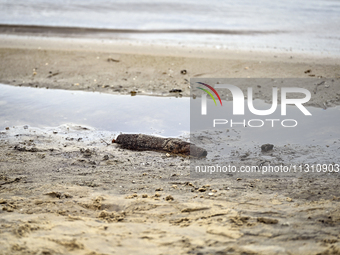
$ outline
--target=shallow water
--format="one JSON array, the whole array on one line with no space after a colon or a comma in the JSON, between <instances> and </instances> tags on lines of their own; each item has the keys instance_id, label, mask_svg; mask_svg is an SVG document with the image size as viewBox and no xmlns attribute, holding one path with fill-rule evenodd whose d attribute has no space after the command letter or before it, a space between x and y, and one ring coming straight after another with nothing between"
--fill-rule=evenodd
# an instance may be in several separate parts
<instances>
[{"instance_id":1,"label":"shallow water","mask_svg":"<svg viewBox=\"0 0 340 255\"><path fill-rule=\"evenodd\" d=\"M232 137L241 136L240 141L247 143L273 143L282 145L289 144L322 145L330 145L336 143L340 144L340 106L325 109L313 107L305 107L313 115L309 116L304 115L295 105L287 105L287 116L281 116L281 106L279 103L275 112L268 116L260 116L252 114L245 106L245 116L234 116L232 113L232 101L222 102L228 107L224 108L215 107L212 100L208 100L208 108L210 110L204 122L202 122L201 113L193 110L191 113L191 131L207 130L208 129L226 136L230 135ZM253 104L256 109L268 109L272 106L261 100L254 100ZM192 109L200 109L201 100L192 100L191 105ZM213 119L221 119L229 121L225 124L217 124L215 128L212 128L213 124ZM275 119L275 121L265 120L267 119ZM232 125L231 122L236 123L242 123ZM295 128L287 126L294 126L296 124Z\"/></svg>"},{"instance_id":2,"label":"shallow water","mask_svg":"<svg viewBox=\"0 0 340 255\"><path fill-rule=\"evenodd\" d=\"M189 98L138 96L117 95L103 94L96 92L73 91L57 90L23 87L16 87L5 85L0 85L0 129L7 127L26 125L36 127L56 127L65 124L71 123L95 128L96 130L118 132L127 132L153 134L165 136L179 136L185 132L189 132Z\"/></svg>"},{"instance_id":3,"label":"shallow water","mask_svg":"<svg viewBox=\"0 0 340 255\"><path fill-rule=\"evenodd\" d=\"M27 125L40 128L61 126L66 124L73 125L87 126L97 131L117 133L121 132L128 133L140 133L174 137L184 136L188 138L189 132L199 132L210 129L210 132L217 134L213 137L222 136L228 142L251 146L255 144L272 143L276 145L283 145L288 144L336 146L340 143L340 106L324 109L312 107L307 107L313 116L305 116L294 106L287 106L287 117L283 118L280 114L279 108L270 118L275 119L295 119L299 124L293 128L285 128L277 121L272 128L270 122L266 122L262 128L243 127L243 125L219 125L217 129L212 129L209 121L195 125L195 115L191 115L192 127L190 131L190 102L189 98L115 95L92 92L56 90L25 87L17 87L6 85L0 85L0 131L8 127ZM215 109L208 114L211 119L224 117L229 120L240 121L254 119L267 119L256 116L246 111L244 117L234 117L229 113L222 115L218 108L214 108L212 100L208 100L208 109ZM258 109L269 109L269 105L260 100L254 100L254 106ZM228 109L232 109L232 101L224 101ZM196 104L200 104L200 100L192 100L192 108ZM260 125L255 121L252 125Z\"/></svg>"},{"instance_id":4,"label":"shallow water","mask_svg":"<svg viewBox=\"0 0 340 255\"><path fill-rule=\"evenodd\" d=\"M147 0L143 1L125 0L76 0L72 1L64 0L51 1L47 0L20 0L14 1L0 0L0 24L30 25L64 27L73 27L102 28L116 30L130 29L140 31L131 33L123 33L117 32L108 36L112 38L131 39L141 41L182 44L187 45L206 45L220 48L243 49L263 49L291 51L305 51L310 52L340 54L339 36L340 10L340 2L336 0L309 0L279 1L263 0L253 1L249 0L239 1L204 0L200 1L187 0L183 1L171 1L165 0L157 1ZM210 33L194 33L198 30L208 30ZM146 30L155 32L143 34L139 32ZM178 32L165 32L168 30L175 30ZM94 37L99 37L97 33Z\"/></svg>"}]
</instances>

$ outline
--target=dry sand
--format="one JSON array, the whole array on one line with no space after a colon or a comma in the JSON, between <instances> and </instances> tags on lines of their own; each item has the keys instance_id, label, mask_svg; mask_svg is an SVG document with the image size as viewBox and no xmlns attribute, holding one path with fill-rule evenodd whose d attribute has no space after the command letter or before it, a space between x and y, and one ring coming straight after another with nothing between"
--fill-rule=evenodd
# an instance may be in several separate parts
<instances>
[{"instance_id":1,"label":"dry sand","mask_svg":"<svg viewBox=\"0 0 340 255\"><path fill-rule=\"evenodd\" d=\"M340 254L340 194L338 178L299 178L237 179L233 177L225 179L191 179L189 173L189 159L157 152L138 152L120 149L117 145L80 141L68 135L68 130L55 134L33 129L11 128L0 133L0 254L336 254ZM239 52L178 48L114 45L102 42L87 42L80 40L25 39L3 36L0 42L0 82L17 86L26 86L81 90L100 91L108 93L130 93L133 89L139 93L166 95L172 89L181 89L183 97L189 95L189 77L260 77L279 78L317 76L336 79L340 77L339 59L326 58L315 56L269 53ZM328 106L339 105L339 87L321 87L313 104L317 105L326 102ZM88 131L78 127L69 127L85 137ZM179 73L185 69L188 74Z\"/></svg>"}]
</instances>

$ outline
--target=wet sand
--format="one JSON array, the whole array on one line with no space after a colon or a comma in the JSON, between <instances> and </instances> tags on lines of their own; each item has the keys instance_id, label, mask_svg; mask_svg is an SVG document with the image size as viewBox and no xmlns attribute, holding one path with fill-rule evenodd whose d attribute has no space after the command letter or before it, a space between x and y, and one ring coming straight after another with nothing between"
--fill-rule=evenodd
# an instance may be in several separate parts
<instances>
[{"instance_id":1,"label":"wet sand","mask_svg":"<svg viewBox=\"0 0 340 255\"><path fill-rule=\"evenodd\" d=\"M146 45L110 41L78 39L32 38L7 36L3 35L0 41L0 83L22 86L41 87L74 90L99 91L99 92L128 94L135 90L137 94L160 95L170 95L169 91L173 89L180 89L182 96L190 96L190 78L319 78L321 83L323 78L340 79L340 59L313 55L304 55L285 52L280 53L232 51L203 48L195 48ZM321 107L325 102L330 106L338 105L340 101L339 86L320 86L316 89L315 83L311 83L302 86L317 94L306 104ZM264 88L256 98L267 100L271 98L271 88ZM247 85L240 85L242 90L246 91ZM180 72L186 70L185 75Z\"/></svg>"},{"instance_id":2,"label":"wet sand","mask_svg":"<svg viewBox=\"0 0 340 255\"><path fill-rule=\"evenodd\" d=\"M91 131L75 126L57 132L19 127L1 131L0 136L0 254L340 254L340 195L338 174L331 178L315 178L308 176L288 178L255 178L191 179L188 158L156 152L138 152L121 149L105 137L106 142L81 140ZM319 76L336 79L340 77L339 59L284 53L279 54L192 49L119 45L111 45L105 42L55 41L46 38L26 40L4 36L0 42L0 82L13 85L129 94L133 90L140 94L167 95L171 89L181 89L183 97L189 95L189 77L261 77L278 78ZM329 107L339 104L339 87L319 87L311 104L317 106L326 102ZM272 156L278 158L288 150L293 151L285 162L309 151L293 147L275 150ZM316 157L322 153L318 148L309 148ZM264 88L263 100L272 88ZM241 162L241 153L234 161ZM181 70L187 70L187 74L181 74ZM76 131L78 135L74 136L70 131Z\"/></svg>"}]
</instances>

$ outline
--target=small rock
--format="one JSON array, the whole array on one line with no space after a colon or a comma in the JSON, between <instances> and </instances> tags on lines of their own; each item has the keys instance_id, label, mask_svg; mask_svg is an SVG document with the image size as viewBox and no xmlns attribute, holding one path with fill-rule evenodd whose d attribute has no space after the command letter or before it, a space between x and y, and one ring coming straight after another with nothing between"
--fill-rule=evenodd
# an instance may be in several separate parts
<instances>
[{"instance_id":1,"label":"small rock","mask_svg":"<svg viewBox=\"0 0 340 255\"><path fill-rule=\"evenodd\" d=\"M180 89L172 89L168 92L173 93L179 93L183 91Z\"/></svg>"},{"instance_id":2,"label":"small rock","mask_svg":"<svg viewBox=\"0 0 340 255\"><path fill-rule=\"evenodd\" d=\"M169 195L164 199L167 201L172 201L175 199L170 195Z\"/></svg>"},{"instance_id":3,"label":"small rock","mask_svg":"<svg viewBox=\"0 0 340 255\"><path fill-rule=\"evenodd\" d=\"M156 189L154 190L156 191L163 191L163 188L158 188Z\"/></svg>"},{"instance_id":4,"label":"small rock","mask_svg":"<svg viewBox=\"0 0 340 255\"><path fill-rule=\"evenodd\" d=\"M104 155L103 160L109 160L109 156L108 155Z\"/></svg>"},{"instance_id":5,"label":"small rock","mask_svg":"<svg viewBox=\"0 0 340 255\"><path fill-rule=\"evenodd\" d=\"M304 73L306 73L306 74L311 72L311 69L306 70Z\"/></svg>"},{"instance_id":6,"label":"small rock","mask_svg":"<svg viewBox=\"0 0 340 255\"><path fill-rule=\"evenodd\" d=\"M147 194L143 194L142 197L143 198L148 198L148 195Z\"/></svg>"},{"instance_id":7,"label":"small rock","mask_svg":"<svg viewBox=\"0 0 340 255\"><path fill-rule=\"evenodd\" d=\"M198 191L201 192L206 192L207 189L202 187L203 188L199 188Z\"/></svg>"},{"instance_id":8,"label":"small rock","mask_svg":"<svg viewBox=\"0 0 340 255\"><path fill-rule=\"evenodd\" d=\"M187 74L187 70L181 70L181 74L183 75Z\"/></svg>"},{"instance_id":9,"label":"small rock","mask_svg":"<svg viewBox=\"0 0 340 255\"><path fill-rule=\"evenodd\" d=\"M263 152L267 152L273 149L274 147L274 145L270 144L265 144L261 146L261 151Z\"/></svg>"}]
</instances>

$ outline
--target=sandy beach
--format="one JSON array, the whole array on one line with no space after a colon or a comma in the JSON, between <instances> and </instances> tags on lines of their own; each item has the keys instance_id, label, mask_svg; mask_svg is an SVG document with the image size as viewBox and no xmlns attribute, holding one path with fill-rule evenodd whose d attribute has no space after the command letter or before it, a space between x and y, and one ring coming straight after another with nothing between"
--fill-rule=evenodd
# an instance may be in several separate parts
<instances>
[{"instance_id":1,"label":"sandy beach","mask_svg":"<svg viewBox=\"0 0 340 255\"><path fill-rule=\"evenodd\" d=\"M0 133L0 254L222 254L340 254L340 194L338 173L332 178L315 178L307 176L292 178L251 178L195 179L190 177L189 158L152 151L129 151L111 143L108 136L105 141L88 142L77 139L92 131L79 126L71 126L57 132L49 132L31 127L10 127ZM190 78L316 78L340 81L340 58L326 56L290 53L241 51L198 48L130 44L98 40L0 35L0 83L12 85L54 89L94 91L116 94L130 94L133 90L137 95L169 96L172 89L181 90L177 96L189 97L190 93ZM318 107L334 107L340 104L340 86L320 86L316 88L314 83L304 87L316 93L307 105ZM271 157L283 157L288 150L291 156L284 158L286 164L299 155L310 153L316 157L329 153L316 148L291 147L275 149ZM271 101L271 88L263 87L257 98ZM340 151L336 143L332 148L334 155ZM241 162L242 154L235 156L235 161Z\"/></svg>"}]
</instances>

